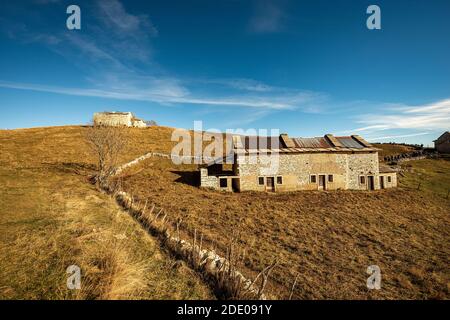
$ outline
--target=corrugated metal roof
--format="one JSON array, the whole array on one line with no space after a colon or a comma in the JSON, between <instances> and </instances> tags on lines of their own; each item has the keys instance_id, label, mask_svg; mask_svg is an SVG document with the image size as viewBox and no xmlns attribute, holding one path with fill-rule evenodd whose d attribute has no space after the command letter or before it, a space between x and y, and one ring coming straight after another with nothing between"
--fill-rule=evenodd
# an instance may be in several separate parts
<instances>
[{"instance_id":1,"label":"corrugated metal roof","mask_svg":"<svg viewBox=\"0 0 450 320\"><path fill-rule=\"evenodd\" d=\"M365 147L362 145L357 141L351 137L336 137L337 140L345 147L358 149L362 149Z\"/></svg>"},{"instance_id":2,"label":"corrugated metal roof","mask_svg":"<svg viewBox=\"0 0 450 320\"><path fill-rule=\"evenodd\" d=\"M325 138L321 137L318 137L314 138L292 138L296 147L301 148L330 148L332 147Z\"/></svg>"},{"instance_id":3,"label":"corrugated metal roof","mask_svg":"<svg viewBox=\"0 0 450 320\"><path fill-rule=\"evenodd\" d=\"M379 151L370 145L365 146L357 139L351 136L333 137L339 144L339 146L333 145L327 137L299 138L288 138L292 143L293 147L288 148L280 137L239 136L234 136L243 143L241 144L237 142L235 144L236 150L240 150L245 154L250 154L262 152L298 153L301 152L354 152L358 151L365 152Z\"/></svg>"},{"instance_id":4,"label":"corrugated metal roof","mask_svg":"<svg viewBox=\"0 0 450 320\"><path fill-rule=\"evenodd\" d=\"M251 136L246 136L241 138L242 144L244 149L252 150L267 149L276 149L281 148L279 147L283 145L280 142L280 138L278 137L273 137Z\"/></svg>"}]
</instances>

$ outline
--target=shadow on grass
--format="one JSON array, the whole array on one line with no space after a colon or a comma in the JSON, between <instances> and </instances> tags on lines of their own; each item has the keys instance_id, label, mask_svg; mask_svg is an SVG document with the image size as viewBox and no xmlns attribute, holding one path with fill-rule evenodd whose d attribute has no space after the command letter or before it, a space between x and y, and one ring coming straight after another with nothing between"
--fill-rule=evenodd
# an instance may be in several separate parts
<instances>
[{"instance_id":1,"label":"shadow on grass","mask_svg":"<svg viewBox=\"0 0 450 320\"><path fill-rule=\"evenodd\" d=\"M183 183L191 186L198 187L200 186L200 175L199 171L171 171L171 172L180 176L174 181L178 183Z\"/></svg>"},{"instance_id":2,"label":"shadow on grass","mask_svg":"<svg viewBox=\"0 0 450 320\"><path fill-rule=\"evenodd\" d=\"M54 172L73 174L83 176L89 176L96 172L96 166L92 164L85 163L63 162L58 162L56 163L43 163L44 166Z\"/></svg>"}]
</instances>

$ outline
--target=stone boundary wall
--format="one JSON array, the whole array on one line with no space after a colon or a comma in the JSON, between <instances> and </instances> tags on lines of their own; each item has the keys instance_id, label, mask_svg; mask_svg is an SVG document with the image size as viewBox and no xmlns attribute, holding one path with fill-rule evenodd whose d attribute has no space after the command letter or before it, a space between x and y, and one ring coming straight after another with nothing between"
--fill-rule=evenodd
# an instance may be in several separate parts
<instances>
[{"instance_id":1,"label":"stone boundary wall","mask_svg":"<svg viewBox=\"0 0 450 320\"><path fill-rule=\"evenodd\" d=\"M189 264L195 270L201 274L214 289L218 289L228 297L232 298L255 299L266 300L267 298L262 292L266 286L263 282L259 287L256 283L258 278L267 279L265 272L271 271L270 266L264 269L253 281L247 278L230 263L227 259L220 256L213 250L207 249L203 249L201 243L197 244L196 237L190 242L170 232L166 220L167 214L162 217L160 215L163 210L161 209L158 214L154 214L155 205L153 204L151 210L147 210L147 203L144 205L135 202L132 196L122 190L116 190L110 184L106 184L101 187L107 193L112 195L119 204L126 210L148 231L159 238L164 246L171 252ZM117 175L125 169L153 156L171 159L173 155L160 153L151 152L121 166L116 170L115 175Z\"/></svg>"},{"instance_id":2,"label":"stone boundary wall","mask_svg":"<svg viewBox=\"0 0 450 320\"><path fill-rule=\"evenodd\" d=\"M386 162L401 162L413 160L419 160L429 158L433 158L437 156L436 153L420 150L416 150L418 151L414 151L395 155L390 156L386 156L382 159Z\"/></svg>"},{"instance_id":3,"label":"stone boundary wall","mask_svg":"<svg viewBox=\"0 0 450 320\"><path fill-rule=\"evenodd\" d=\"M133 160L120 166L116 169L115 174L119 174L124 170L132 166L136 165L140 162L152 157L156 157L173 160L176 159L180 161L187 161L185 160L193 161L191 160L199 161L202 163L206 161L206 162L210 162L214 160L214 158L207 157L191 156L179 156L174 154L170 154L154 152L150 152Z\"/></svg>"}]
</instances>

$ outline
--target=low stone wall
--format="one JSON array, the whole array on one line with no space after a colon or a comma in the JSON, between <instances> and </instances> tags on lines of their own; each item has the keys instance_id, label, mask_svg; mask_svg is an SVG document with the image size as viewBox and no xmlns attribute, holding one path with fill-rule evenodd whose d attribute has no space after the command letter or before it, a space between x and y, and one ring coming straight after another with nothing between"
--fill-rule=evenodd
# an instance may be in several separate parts
<instances>
[{"instance_id":1,"label":"low stone wall","mask_svg":"<svg viewBox=\"0 0 450 320\"><path fill-rule=\"evenodd\" d=\"M261 279L268 279L265 273L270 272L275 265L266 268L252 281L248 279L230 263L227 259L220 256L213 250L206 249L202 248L202 243L198 244L195 236L192 242L183 239L179 236L179 232L171 232L166 219L167 215L161 215L162 209L157 214L155 211L156 205L152 205L152 209L148 210L147 203L144 204L135 202L132 196L121 190L117 190L108 184L102 186L102 189L114 196L118 203L132 215L146 230L160 238L163 245L175 255L180 257L203 276L215 289L223 293L226 297L244 299L255 299L266 300L266 296L262 293L265 287L265 282L257 287L256 283L260 275L262 275ZM116 170L116 175L125 169L134 165L152 156L158 156L163 158L170 159L172 155L151 152L123 165Z\"/></svg>"},{"instance_id":2,"label":"low stone wall","mask_svg":"<svg viewBox=\"0 0 450 320\"><path fill-rule=\"evenodd\" d=\"M220 189L219 188L219 178L215 176L209 176L208 173L208 169L206 168L201 168L200 171L200 186L204 188Z\"/></svg>"},{"instance_id":3,"label":"low stone wall","mask_svg":"<svg viewBox=\"0 0 450 320\"><path fill-rule=\"evenodd\" d=\"M189 156L180 156L172 154L161 153L155 152L150 152L129 162L122 165L117 168L115 174L120 174L124 170L132 166L136 165L140 162L152 157L157 157L166 159L170 159L172 160L177 159L178 162L183 161L189 161L191 164L195 159L195 161L200 162L207 162L212 161L212 158L205 157Z\"/></svg>"}]
</instances>

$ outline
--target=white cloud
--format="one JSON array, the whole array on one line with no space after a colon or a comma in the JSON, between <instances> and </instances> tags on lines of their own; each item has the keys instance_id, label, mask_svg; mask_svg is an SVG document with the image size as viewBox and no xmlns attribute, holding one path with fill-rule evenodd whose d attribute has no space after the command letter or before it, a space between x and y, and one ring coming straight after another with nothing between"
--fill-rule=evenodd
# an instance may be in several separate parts
<instances>
[{"instance_id":1,"label":"white cloud","mask_svg":"<svg viewBox=\"0 0 450 320\"><path fill-rule=\"evenodd\" d=\"M133 15L127 12L121 2L115 0L101 1L97 1L101 13L100 17L109 28L113 32L129 37L139 36L140 39L143 36L155 36L158 34L158 30L153 25L147 15Z\"/></svg>"},{"instance_id":2,"label":"white cloud","mask_svg":"<svg viewBox=\"0 0 450 320\"><path fill-rule=\"evenodd\" d=\"M359 116L359 120L357 122L366 125L363 127L358 128L352 131L359 132L374 132L393 129L417 129L440 130L445 130L449 128L450 120L450 99L446 99L428 104L412 106L414 105L386 104L380 107L380 114L366 114Z\"/></svg>"},{"instance_id":3,"label":"white cloud","mask_svg":"<svg viewBox=\"0 0 450 320\"><path fill-rule=\"evenodd\" d=\"M120 87L102 88L72 88L23 83L17 83L4 81L0 81L0 87L5 88L43 92L70 95L106 98L124 100L128 100L149 101L164 104L187 104L216 106L243 107L282 110L286 110L301 109L306 112L312 112L310 105L314 105L316 101L321 96L311 93L300 93L289 96L272 96L268 97L248 96L201 96L190 94L188 90L184 90L183 87L179 87L173 82L169 80L165 81L153 79L153 83L160 86L151 86L138 88L126 85Z\"/></svg>"},{"instance_id":4,"label":"white cloud","mask_svg":"<svg viewBox=\"0 0 450 320\"><path fill-rule=\"evenodd\" d=\"M375 137L367 138L368 141L375 141L393 139L403 138L420 136L432 134L434 133L426 132L420 132L418 133L411 134L397 135L383 136L379 137Z\"/></svg>"}]
</instances>

